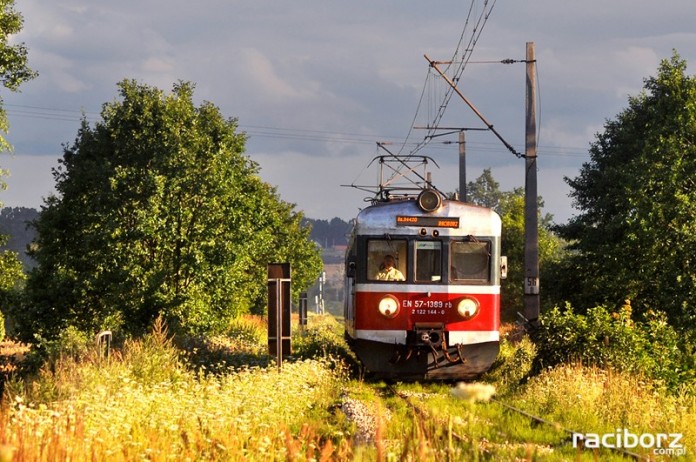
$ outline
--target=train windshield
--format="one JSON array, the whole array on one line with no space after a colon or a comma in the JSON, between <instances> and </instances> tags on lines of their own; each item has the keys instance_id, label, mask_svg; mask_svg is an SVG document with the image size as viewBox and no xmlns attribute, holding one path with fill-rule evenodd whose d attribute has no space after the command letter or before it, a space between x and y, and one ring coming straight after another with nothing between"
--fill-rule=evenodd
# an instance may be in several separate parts
<instances>
[{"instance_id":1,"label":"train windshield","mask_svg":"<svg viewBox=\"0 0 696 462\"><path fill-rule=\"evenodd\" d=\"M416 241L416 282L433 282L442 280L442 243L437 241Z\"/></svg>"},{"instance_id":2,"label":"train windshield","mask_svg":"<svg viewBox=\"0 0 696 462\"><path fill-rule=\"evenodd\" d=\"M454 281L461 281L482 283L490 281L491 250L491 242L473 240L475 241L466 241L452 242L450 246L451 252L451 260L450 279Z\"/></svg>"},{"instance_id":3,"label":"train windshield","mask_svg":"<svg viewBox=\"0 0 696 462\"><path fill-rule=\"evenodd\" d=\"M407 240L385 239L374 239L368 241L367 249L368 253L367 263L368 265L368 279L378 281L404 281L407 267Z\"/></svg>"}]
</instances>

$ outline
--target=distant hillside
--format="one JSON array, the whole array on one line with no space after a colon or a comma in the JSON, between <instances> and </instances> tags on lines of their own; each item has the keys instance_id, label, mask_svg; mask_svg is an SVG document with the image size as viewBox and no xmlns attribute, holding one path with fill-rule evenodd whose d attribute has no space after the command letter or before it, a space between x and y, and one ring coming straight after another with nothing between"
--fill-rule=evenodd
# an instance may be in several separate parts
<instances>
[{"instance_id":1,"label":"distant hillside","mask_svg":"<svg viewBox=\"0 0 696 462\"><path fill-rule=\"evenodd\" d=\"M329 221L318 219L305 219L305 222L310 224L312 227L310 238L316 242L324 248L347 245L347 236L352 226L348 222L336 217Z\"/></svg>"},{"instance_id":2,"label":"distant hillside","mask_svg":"<svg viewBox=\"0 0 696 462\"><path fill-rule=\"evenodd\" d=\"M0 235L7 236L7 241L5 245L0 246L0 250L9 250L17 252L21 261L24 263L25 267L32 267L34 263L26 254L27 246L33 241L36 234L35 230L29 226L29 223L38 217L38 211L32 208L18 207L11 208L7 206L0 211Z\"/></svg>"},{"instance_id":3,"label":"distant hillside","mask_svg":"<svg viewBox=\"0 0 696 462\"><path fill-rule=\"evenodd\" d=\"M0 212L0 235L8 235L8 241L4 246L0 246L0 250L11 250L17 252L26 266L30 267L35 264L26 254L27 246L34 240L36 233L34 229L28 226L30 222L37 218L39 213L36 209L21 207L5 207ZM305 223L312 225L310 238L319 244L323 249L330 249L334 247L347 245L347 236L351 228L348 222L336 217L330 220L314 219L305 219Z\"/></svg>"}]
</instances>

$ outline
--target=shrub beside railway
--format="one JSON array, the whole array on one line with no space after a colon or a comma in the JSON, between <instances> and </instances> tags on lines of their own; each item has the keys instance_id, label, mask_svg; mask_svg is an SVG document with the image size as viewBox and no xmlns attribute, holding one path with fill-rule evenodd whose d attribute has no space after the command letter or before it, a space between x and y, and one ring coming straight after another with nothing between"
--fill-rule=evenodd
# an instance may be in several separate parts
<instances>
[{"instance_id":1,"label":"shrub beside railway","mask_svg":"<svg viewBox=\"0 0 696 462\"><path fill-rule=\"evenodd\" d=\"M681 385L694 382L694 356L688 345L668 323L663 313L651 311L639 321L633 320L630 302L626 302L618 311L613 313L602 306L589 309L586 314L576 314L568 304L563 309L555 308L543 316L540 329L534 334L537 349L532 372L537 373L544 369L575 362L588 366L616 369L643 376L662 383L675 392Z\"/></svg>"},{"instance_id":2,"label":"shrub beside railway","mask_svg":"<svg viewBox=\"0 0 696 462\"><path fill-rule=\"evenodd\" d=\"M465 403L451 398L449 384L403 384L407 393L430 410L428 419L387 393L383 384L351 379L346 366L352 358L341 337L341 325L331 316L310 316L310 324L304 333L294 327L295 358L287 360L279 373L265 349L265 326L256 318L239 319L229 330L237 338L219 337L187 343L169 336L161 324L142 340L129 341L113 351L109 359L99 358L90 345L81 353L59 354L33 377L13 377L7 385L0 425L0 445L22 460L36 460L46 456L58 461L67 457L127 460L142 458L161 461L176 455L179 460L445 460L566 460L622 460L604 452L581 454L564 442L567 436L553 428L537 428L523 418L513 416L496 404ZM625 427L635 434L683 432L687 455L695 450L696 404L692 390L682 387L678 393L668 393L663 383L630 372L573 363L543 368L538 375L529 377L536 346L516 331L503 333L500 359L482 379L495 384L499 399L578 431L600 434ZM362 401L372 412L373 434L364 436L360 426L340 409L344 402Z\"/></svg>"}]
</instances>

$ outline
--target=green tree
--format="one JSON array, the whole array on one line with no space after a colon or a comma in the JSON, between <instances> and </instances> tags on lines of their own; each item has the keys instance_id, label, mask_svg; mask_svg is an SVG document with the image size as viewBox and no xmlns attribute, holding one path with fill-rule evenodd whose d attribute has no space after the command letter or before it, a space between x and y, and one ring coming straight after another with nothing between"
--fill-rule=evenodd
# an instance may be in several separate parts
<instances>
[{"instance_id":1,"label":"green tree","mask_svg":"<svg viewBox=\"0 0 696 462\"><path fill-rule=\"evenodd\" d=\"M630 97L628 107L612 120L608 120L590 147L590 161L584 164L576 178L566 180L571 187L575 206L581 212L558 231L571 242L572 257L565 262L562 274L566 276L559 284L574 306L618 305L628 298L637 312L655 309L666 311L672 323L693 327L696 316L696 223L694 216L696 200L696 78L686 75L686 63L675 51L672 58L661 62L657 75L644 80L644 89L638 96Z\"/></svg>"},{"instance_id":2,"label":"green tree","mask_svg":"<svg viewBox=\"0 0 696 462\"><path fill-rule=\"evenodd\" d=\"M347 245L347 235L350 229L349 223L335 216L332 220L314 219L306 219L303 221L311 226L311 237L315 242L319 243L322 247L329 248L335 245Z\"/></svg>"},{"instance_id":3,"label":"green tree","mask_svg":"<svg viewBox=\"0 0 696 462\"><path fill-rule=\"evenodd\" d=\"M506 193L500 190L500 184L494 178L490 168L486 168L478 178L471 182L467 182L467 200L477 205L493 209L499 212L500 203Z\"/></svg>"},{"instance_id":4,"label":"green tree","mask_svg":"<svg viewBox=\"0 0 696 462\"><path fill-rule=\"evenodd\" d=\"M490 169L484 169L483 173L475 180L467 184L467 198L472 203L494 209L502 218L502 231L501 248L502 254L508 256L508 278L502 282L501 293L502 319L509 321L518 320L517 313L524 313L524 244L525 240L524 189L519 187L509 191L502 191L499 184L494 178ZM543 286L546 269L558 261L563 247L562 242L551 230L553 217L549 214L544 214L539 221L539 257L540 273ZM539 211L543 208L543 200L539 198Z\"/></svg>"},{"instance_id":5,"label":"green tree","mask_svg":"<svg viewBox=\"0 0 696 462\"><path fill-rule=\"evenodd\" d=\"M0 81L3 87L11 91L16 92L21 84L36 77L37 73L28 67L28 54L26 46L22 43L10 44L10 37L20 32L23 25L23 16L14 9L14 0L0 0ZM10 126L2 103L2 99L0 96L0 130L6 134ZM11 147L4 137L0 135L0 151L10 151Z\"/></svg>"},{"instance_id":6,"label":"green tree","mask_svg":"<svg viewBox=\"0 0 696 462\"><path fill-rule=\"evenodd\" d=\"M193 104L193 85L185 82L175 85L171 94L130 80L119 83L121 99L104 105L99 122L92 128L84 120L73 145L65 147L60 165L54 172L57 194L48 198L35 224L38 234L33 256L38 266L28 275L28 305L19 316L25 337L37 333L49 338L68 325L87 332L102 328L122 328L128 333L139 334L161 314L172 327L195 333L222 332L236 314L263 310L266 290L266 264L276 261L291 262L294 291L300 291L314 281L322 265L318 250L308 239L309 229L301 225L302 215L280 199L275 189L260 180L258 165L243 154L246 136L237 132L237 121L223 118L218 108L207 101L197 107Z\"/></svg>"},{"instance_id":7,"label":"green tree","mask_svg":"<svg viewBox=\"0 0 696 462\"><path fill-rule=\"evenodd\" d=\"M23 25L23 18L14 8L14 0L0 0L0 81L5 89L16 92L21 84L34 78L37 74L28 67L27 58L27 49L23 43L10 44L10 37L20 32ZM24 278L21 263L16 252L5 250L0 252L0 309L6 311L15 298L18 287ZM0 95L0 152L10 151L11 147L2 134L7 132L9 128L9 122ZM0 190L6 190L6 183L1 179L8 174L6 170L0 169ZM0 236L0 245L5 245L7 241L7 236Z\"/></svg>"},{"instance_id":8,"label":"green tree","mask_svg":"<svg viewBox=\"0 0 696 462\"><path fill-rule=\"evenodd\" d=\"M4 337L5 331L5 320L4 314L10 311L17 301L21 292L22 285L25 279L25 275L22 269L22 262L20 261L17 253L12 251L4 250L0 252L0 333L1 331L0 340ZM7 240L7 236L0 236L0 244L4 245Z\"/></svg>"}]
</instances>

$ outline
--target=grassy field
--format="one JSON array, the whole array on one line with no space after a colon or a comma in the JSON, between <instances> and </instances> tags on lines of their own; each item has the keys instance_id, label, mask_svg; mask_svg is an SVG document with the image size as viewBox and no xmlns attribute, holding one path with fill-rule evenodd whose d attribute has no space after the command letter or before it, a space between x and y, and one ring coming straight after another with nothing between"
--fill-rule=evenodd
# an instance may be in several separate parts
<instances>
[{"instance_id":1,"label":"grassy field","mask_svg":"<svg viewBox=\"0 0 696 462\"><path fill-rule=\"evenodd\" d=\"M31 378L11 377L5 384L0 422L0 461L167 460L291 461L354 460L384 461L501 460L627 460L604 451L573 449L568 436L560 427L538 426L494 402L488 402L466 385L444 384L397 384L409 401L394 396L386 385L362 380L341 338L341 327L331 316L315 316L303 336L296 330L294 342L295 357L279 370L265 353L263 323L250 317L238 321L233 339L207 339L175 345L161 325L143 340L128 343L105 359L92 351L60 355ZM495 387L498 399L582 433L610 433L625 428L636 434L682 433L686 454L679 460L691 460L696 450L696 400L691 392L668 394L657 385L629 375L572 365L552 369L521 383L533 355L533 346L526 340L504 343L500 363L482 379ZM654 456L647 449L640 453Z\"/></svg>"}]
</instances>

